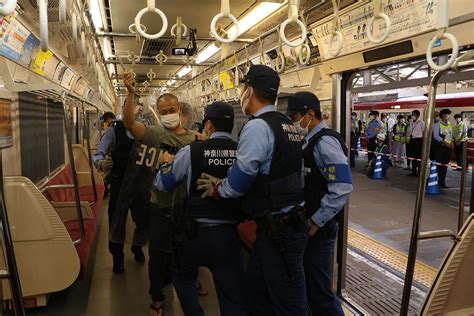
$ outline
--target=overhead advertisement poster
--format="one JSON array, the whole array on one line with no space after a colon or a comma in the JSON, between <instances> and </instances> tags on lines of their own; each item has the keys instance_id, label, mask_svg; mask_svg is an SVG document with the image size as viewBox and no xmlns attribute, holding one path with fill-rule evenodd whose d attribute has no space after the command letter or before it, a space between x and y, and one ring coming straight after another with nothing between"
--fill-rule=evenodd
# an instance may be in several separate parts
<instances>
[{"instance_id":1,"label":"overhead advertisement poster","mask_svg":"<svg viewBox=\"0 0 474 316\"><path fill-rule=\"evenodd\" d=\"M44 52L41 50L39 50L36 55L36 57L33 66L33 71L43 76L44 76L46 72L45 73L46 64L53 56L53 52L50 50Z\"/></svg>"},{"instance_id":2,"label":"overhead advertisement poster","mask_svg":"<svg viewBox=\"0 0 474 316\"><path fill-rule=\"evenodd\" d=\"M23 51L20 58L20 63L26 66L27 67L29 67L32 61L36 58L36 54L39 48L40 42L40 40L34 36L31 32L30 35L27 37L23 46Z\"/></svg>"},{"instance_id":3,"label":"overhead advertisement poster","mask_svg":"<svg viewBox=\"0 0 474 316\"><path fill-rule=\"evenodd\" d=\"M24 49L24 44L26 40L30 34L30 32L16 20L13 20L9 25L7 29L2 38L0 50L0 54L14 61L19 61Z\"/></svg>"},{"instance_id":4,"label":"overhead advertisement poster","mask_svg":"<svg viewBox=\"0 0 474 316\"><path fill-rule=\"evenodd\" d=\"M60 61L57 57L53 55L53 56L46 61L44 65L45 78L46 77L50 79L53 79L55 73Z\"/></svg>"},{"instance_id":5,"label":"overhead advertisement poster","mask_svg":"<svg viewBox=\"0 0 474 316\"><path fill-rule=\"evenodd\" d=\"M75 76L74 72L70 69L68 67L65 72L63 78L60 85L67 89L71 89L73 81L75 77Z\"/></svg>"},{"instance_id":6,"label":"overhead advertisement poster","mask_svg":"<svg viewBox=\"0 0 474 316\"><path fill-rule=\"evenodd\" d=\"M77 81L77 82L74 89L74 92L81 96L83 96L86 89L88 85L88 82L84 79L82 78Z\"/></svg>"},{"instance_id":7,"label":"overhead advertisement poster","mask_svg":"<svg viewBox=\"0 0 474 316\"><path fill-rule=\"evenodd\" d=\"M59 84L60 84L63 78L65 72L68 67L63 63L61 61L56 68L53 79L53 81Z\"/></svg>"},{"instance_id":8,"label":"overhead advertisement poster","mask_svg":"<svg viewBox=\"0 0 474 316\"><path fill-rule=\"evenodd\" d=\"M11 117L11 101L6 99L0 99L0 148L4 148L12 146L13 142L12 122Z\"/></svg>"},{"instance_id":9,"label":"overhead advertisement poster","mask_svg":"<svg viewBox=\"0 0 474 316\"><path fill-rule=\"evenodd\" d=\"M4 17L0 17L0 39L3 39L4 35L6 34L9 27L12 21L16 18L17 14L16 12L12 14L12 15Z\"/></svg>"},{"instance_id":10,"label":"overhead advertisement poster","mask_svg":"<svg viewBox=\"0 0 474 316\"><path fill-rule=\"evenodd\" d=\"M389 17L391 21L391 29L387 38L383 44L407 38L436 29L436 23L438 19L438 0L383 0L383 10ZM346 9L341 12L340 19L341 31L343 34L343 44L341 52L339 56L369 49L381 45L372 43L368 40L367 33L368 23L374 12L374 1L356 8ZM326 60L334 57L329 53L329 39L333 29L333 19L324 19L322 23L311 30L318 43L321 54ZM381 38L386 29L386 23L381 19L377 19L373 24L373 29L372 33L375 38ZM334 51L337 44L334 38L333 49Z\"/></svg>"}]
</instances>

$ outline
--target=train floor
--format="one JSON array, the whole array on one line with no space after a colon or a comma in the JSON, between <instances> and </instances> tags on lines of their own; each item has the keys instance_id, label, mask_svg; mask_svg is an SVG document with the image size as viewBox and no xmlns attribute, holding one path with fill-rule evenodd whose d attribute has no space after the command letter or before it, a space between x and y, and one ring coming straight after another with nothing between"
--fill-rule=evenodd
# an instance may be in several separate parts
<instances>
[{"instance_id":1,"label":"train floor","mask_svg":"<svg viewBox=\"0 0 474 316\"><path fill-rule=\"evenodd\" d=\"M366 177L364 172L365 160L361 157L353 171L354 192L350 201L346 287L347 300L355 303L371 315L398 315L403 285L403 275L406 262L417 183L417 178L405 177L406 172L398 168L390 168L387 179L377 181ZM68 289L51 296L47 307L27 310L27 315L43 316L76 315L98 316L129 315L148 315L149 304L147 266L135 263L131 252L126 250L126 273L116 276L112 272L112 261L107 249L108 230L105 210L98 233L98 238L85 276ZM420 242L410 309L410 314L415 315L421 307L427 289L430 285L445 254L452 244L448 239ZM444 191L442 195L426 197L421 227L423 231L447 228L457 230L457 207L459 191L459 172L448 172L447 185L453 188ZM209 292L208 296L199 298L207 316L219 316L217 300L210 272L203 268L200 272L200 279ZM180 305L172 286L167 286L166 291L165 314L179 316L183 315ZM471 174L469 174L465 200L469 202L470 182ZM350 311L346 309L346 315L353 315Z\"/></svg>"}]
</instances>

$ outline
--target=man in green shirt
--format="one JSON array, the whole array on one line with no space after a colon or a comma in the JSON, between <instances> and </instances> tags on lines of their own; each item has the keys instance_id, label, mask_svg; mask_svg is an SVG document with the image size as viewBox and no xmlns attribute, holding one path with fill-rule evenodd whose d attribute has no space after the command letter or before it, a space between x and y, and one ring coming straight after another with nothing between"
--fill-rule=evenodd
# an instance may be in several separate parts
<instances>
[{"instance_id":1,"label":"man in green shirt","mask_svg":"<svg viewBox=\"0 0 474 316\"><path fill-rule=\"evenodd\" d=\"M150 293L152 301L150 315L162 316L162 303L164 299L163 288L170 280L171 273L170 269L172 254L172 219L182 214L182 206L186 193L186 184L184 183L170 192L159 191L153 186L149 206L149 267ZM158 161L167 162L180 149L193 142L196 138L196 133L182 127L180 121L180 104L176 96L172 94L162 94L157 101L158 115L161 125L147 126L135 120L134 107L135 80L130 73L126 73L124 81L128 91L128 95L124 109L123 118L125 126L136 140L148 147L142 157L144 162L153 161L153 157L160 155Z\"/></svg>"}]
</instances>

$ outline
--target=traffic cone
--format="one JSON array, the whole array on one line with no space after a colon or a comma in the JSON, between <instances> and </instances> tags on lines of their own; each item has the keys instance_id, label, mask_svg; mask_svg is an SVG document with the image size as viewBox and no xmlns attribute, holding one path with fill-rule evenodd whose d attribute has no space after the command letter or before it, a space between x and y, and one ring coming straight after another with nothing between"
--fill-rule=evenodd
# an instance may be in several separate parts
<instances>
[{"instance_id":1,"label":"traffic cone","mask_svg":"<svg viewBox=\"0 0 474 316\"><path fill-rule=\"evenodd\" d=\"M437 195L441 194L438 184L438 176L436 162L432 160L431 164L427 187L426 192L427 195Z\"/></svg>"},{"instance_id":2,"label":"traffic cone","mask_svg":"<svg viewBox=\"0 0 474 316\"><path fill-rule=\"evenodd\" d=\"M361 148L361 141L359 136L356 146L356 150L359 151Z\"/></svg>"},{"instance_id":3,"label":"traffic cone","mask_svg":"<svg viewBox=\"0 0 474 316\"><path fill-rule=\"evenodd\" d=\"M384 176L382 170L382 159L381 155L377 155L376 162L374 170L374 173L372 179L379 180L384 179Z\"/></svg>"}]
</instances>

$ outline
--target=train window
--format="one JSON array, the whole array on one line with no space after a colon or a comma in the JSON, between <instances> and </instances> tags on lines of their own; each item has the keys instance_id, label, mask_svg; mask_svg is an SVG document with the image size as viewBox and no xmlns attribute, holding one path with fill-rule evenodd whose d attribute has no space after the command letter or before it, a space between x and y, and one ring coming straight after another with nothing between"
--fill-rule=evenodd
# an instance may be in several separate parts
<instances>
[{"instance_id":1,"label":"train window","mask_svg":"<svg viewBox=\"0 0 474 316\"><path fill-rule=\"evenodd\" d=\"M46 100L30 93L23 92L19 94L19 107L21 154L22 175L29 178L34 182L36 182L47 176L64 163L64 138L62 108L61 104Z\"/></svg>"}]
</instances>

